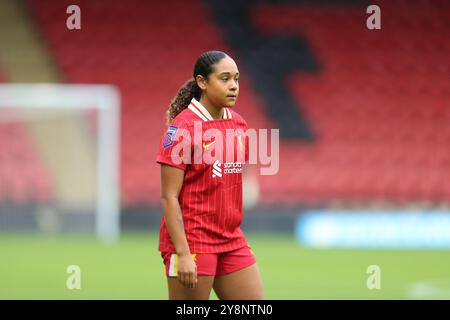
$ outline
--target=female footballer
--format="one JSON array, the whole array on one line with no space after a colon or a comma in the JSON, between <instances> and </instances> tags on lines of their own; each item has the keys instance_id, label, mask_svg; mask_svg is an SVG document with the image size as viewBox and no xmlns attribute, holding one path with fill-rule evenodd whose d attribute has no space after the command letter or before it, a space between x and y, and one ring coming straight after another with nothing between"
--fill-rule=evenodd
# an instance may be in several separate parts
<instances>
[{"instance_id":1,"label":"female footballer","mask_svg":"<svg viewBox=\"0 0 450 320\"><path fill-rule=\"evenodd\" d=\"M157 161L161 166L161 197L163 213L160 229L159 250L162 256L168 282L169 299L208 299L213 288L219 299L263 299L263 285L255 257L240 227L242 219L242 162L233 155L233 159L225 158L227 144L226 131L241 129L245 132L248 128L245 120L233 110L239 93L239 72L235 61L225 53L218 51L209 51L202 54L197 60L194 66L193 77L182 86L173 100L167 112L168 129L161 140ZM231 142L235 151L247 144L247 139L236 136ZM210 152L211 161L194 161L195 155ZM205 133L212 130L218 134L209 136ZM200 140L194 138L196 131L200 133ZM188 144L188 148L181 148L180 143ZM245 159L248 159L248 150L245 146ZM182 155L182 161L177 160L177 155Z\"/></svg>"}]
</instances>

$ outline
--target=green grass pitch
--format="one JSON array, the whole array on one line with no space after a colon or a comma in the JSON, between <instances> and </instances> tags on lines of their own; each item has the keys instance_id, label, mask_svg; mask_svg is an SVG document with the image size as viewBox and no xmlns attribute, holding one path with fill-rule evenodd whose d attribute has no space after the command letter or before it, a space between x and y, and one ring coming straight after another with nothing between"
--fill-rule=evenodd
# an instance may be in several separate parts
<instances>
[{"instance_id":1,"label":"green grass pitch","mask_svg":"<svg viewBox=\"0 0 450 320\"><path fill-rule=\"evenodd\" d=\"M114 245L103 245L97 242L94 237L69 235L49 236L26 234L4 234L0 235L0 299L167 299L167 291L162 260L157 250L157 233L123 234L120 241ZM247 238L255 253L261 270L267 299L450 299L450 250L364 250L310 249L301 247L291 235L247 234ZM81 269L81 290L68 290L65 282L69 276L66 272L68 265L78 265ZM378 265L381 270L381 288L377 290L368 290L366 283L368 278L367 269L369 265ZM211 299L216 299L215 293L211 293Z\"/></svg>"}]
</instances>

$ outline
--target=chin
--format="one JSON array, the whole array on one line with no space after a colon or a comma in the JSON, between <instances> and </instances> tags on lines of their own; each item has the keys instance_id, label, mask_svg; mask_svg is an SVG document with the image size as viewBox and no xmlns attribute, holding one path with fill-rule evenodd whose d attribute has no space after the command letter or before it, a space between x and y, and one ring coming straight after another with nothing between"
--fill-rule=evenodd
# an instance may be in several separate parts
<instances>
[{"instance_id":1,"label":"chin","mask_svg":"<svg viewBox=\"0 0 450 320\"><path fill-rule=\"evenodd\" d=\"M225 107L229 108L233 108L235 106L236 102L237 101L226 101L225 103Z\"/></svg>"}]
</instances>

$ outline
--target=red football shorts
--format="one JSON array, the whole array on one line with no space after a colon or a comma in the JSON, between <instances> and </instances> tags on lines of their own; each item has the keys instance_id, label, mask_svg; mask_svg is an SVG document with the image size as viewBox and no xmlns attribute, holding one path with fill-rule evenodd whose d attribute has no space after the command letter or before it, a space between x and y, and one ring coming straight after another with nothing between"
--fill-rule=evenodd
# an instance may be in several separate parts
<instances>
[{"instance_id":1,"label":"red football shorts","mask_svg":"<svg viewBox=\"0 0 450 320\"><path fill-rule=\"evenodd\" d=\"M213 253L203 253L197 254L193 253L192 255L197 266L197 275L218 276L225 275L244 268L253 264L257 261L249 245L229 252ZM178 274L177 270L178 262L178 257L176 253L162 252L161 254L166 270L166 275L169 277L177 277Z\"/></svg>"}]
</instances>

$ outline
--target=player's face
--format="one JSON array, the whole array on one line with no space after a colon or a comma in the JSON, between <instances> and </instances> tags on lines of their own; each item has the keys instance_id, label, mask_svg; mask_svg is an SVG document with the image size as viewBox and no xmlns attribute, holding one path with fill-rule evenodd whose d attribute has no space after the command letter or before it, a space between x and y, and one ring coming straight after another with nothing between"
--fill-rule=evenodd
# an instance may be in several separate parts
<instances>
[{"instance_id":1,"label":"player's face","mask_svg":"<svg viewBox=\"0 0 450 320\"><path fill-rule=\"evenodd\" d=\"M206 85L206 93L209 99L214 105L222 107L233 107L236 103L239 92L239 72L236 64L233 59L227 56L213 66L213 72L209 76Z\"/></svg>"}]
</instances>

